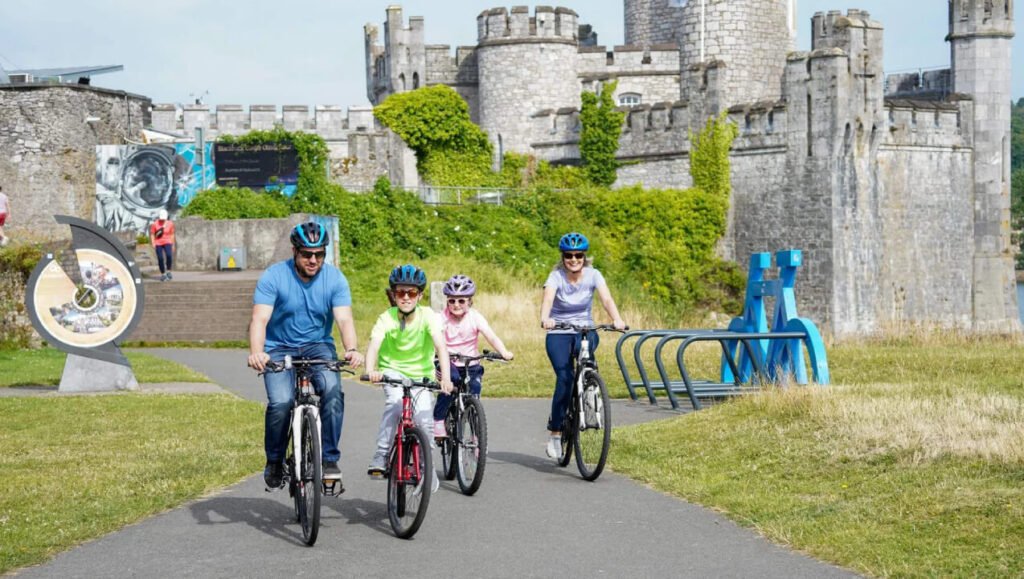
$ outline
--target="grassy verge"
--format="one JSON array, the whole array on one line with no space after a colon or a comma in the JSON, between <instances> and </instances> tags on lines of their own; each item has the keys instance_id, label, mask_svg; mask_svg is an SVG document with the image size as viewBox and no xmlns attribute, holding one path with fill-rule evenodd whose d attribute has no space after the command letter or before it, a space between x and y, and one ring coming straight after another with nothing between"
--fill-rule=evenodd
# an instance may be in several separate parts
<instances>
[{"instance_id":1,"label":"grassy verge","mask_svg":"<svg viewBox=\"0 0 1024 579\"><path fill-rule=\"evenodd\" d=\"M258 470L262 463L262 405L227 396L203 396L123 395L117 396L60 398L0 398L0 482L0 574L18 567L40 563L56 553L236 481Z\"/></svg>"},{"instance_id":2,"label":"grassy verge","mask_svg":"<svg viewBox=\"0 0 1024 579\"><path fill-rule=\"evenodd\" d=\"M53 348L44 348L36 350L0 350L0 387L12 387L30 385L54 385L59 384L64 365L66 354ZM126 352L126 356L132 364L136 378L141 383L172 382L210 382L207 377L179 364L147 354L138 352Z\"/></svg>"},{"instance_id":3,"label":"grassy verge","mask_svg":"<svg viewBox=\"0 0 1024 579\"><path fill-rule=\"evenodd\" d=\"M615 470L675 495L714 508L774 540L866 574L884 576L1021 576L1024 566L1024 349L1010 341L948 338L846 345L829 350L836 385L828 388L796 388L768 392L667 421L615 430L610 463Z\"/></svg>"}]
</instances>

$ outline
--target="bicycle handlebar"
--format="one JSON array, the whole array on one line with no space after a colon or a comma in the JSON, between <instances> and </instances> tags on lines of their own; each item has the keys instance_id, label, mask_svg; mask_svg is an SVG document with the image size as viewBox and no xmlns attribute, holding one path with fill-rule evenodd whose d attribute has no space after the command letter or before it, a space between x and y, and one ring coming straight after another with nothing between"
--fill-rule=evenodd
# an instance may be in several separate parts
<instances>
[{"instance_id":1,"label":"bicycle handlebar","mask_svg":"<svg viewBox=\"0 0 1024 579\"><path fill-rule=\"evenodd\" d=\"M309 367L321 365L328 370L335 372L342 372L354 375L354 371L347 369L348 361L344 359L339 360L321 359L292 359L291 356L286 356L284 361L276 362L270 361L265 364L263 372L259 372L259 376L268 372L272 372L276 373L297 367Z\"/></svg>"},{"instance_id":2,"label":"bicycle handlebar","mask_svg":"<svg viewBox=\"0 0 1024 579\"><path fill-rule=\"evenodd\" d=\"M469 356L461 354L453 354L449 353L449 357L452 362L458 361L466 363L474 361L485 360L503 362L509 362L499 354L485 349L481 355L475 356Z\"/></svg>"},{"instance_id":3,"label":"bicycle handlebar","mask_svg":"<svg viewBox=\"0 0 1024 579\"><path fill-rule=\"evenodd\" d=\"M405 388L412 388L417 387L435 390L440 390L441 386L438 382L432 381L425 377L418 381L407 378L394 378L385 375L377 384L388 384L398 386ZM364 374L360 376L360 380L368 382L371 381L368 374Z\"/></svg>"},{"instance_id":4,"label":"bicycle handlebar","mask_svg":"<svg viewBox=\"0 0 1024 579\"><path fill-rule=\"evenodd\" d=\"M629 330L629 326L625 326L622 330L616 328L611 324L603 324L591 326L573 324L560 322L556 322L552 329L559 330L572 330L580 333L585 332L598 330L607 331L613 331L623 333Z\"/></svg>"}]
</instances>

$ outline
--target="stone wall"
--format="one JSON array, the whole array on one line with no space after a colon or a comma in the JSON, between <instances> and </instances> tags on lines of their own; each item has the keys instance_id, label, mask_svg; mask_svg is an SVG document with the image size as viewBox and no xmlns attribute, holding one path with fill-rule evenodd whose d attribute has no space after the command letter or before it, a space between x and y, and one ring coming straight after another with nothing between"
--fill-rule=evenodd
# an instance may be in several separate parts
<instances>
[{"instance_id":1,"label":"stone wall","mask_svg":"<svg viewBox=\"0 0 1024 579\"><path fill-rule=\"evenodd\" d=\"M640 95L643 103L672 102L678 100L680 93L680 62L678 46L661 44L645 48L637 45L617 46L611 51L607 51L604 46L580 47L578 51L578 65L581 89L596 92L603 82L618 81L614 97L617 103L620 95L630 93Z\"/></svg>"},{"instance_id":2,"label":"stone wall","mask_svg":"<svg viewBox=\"0 0 1024 579\"><path fill-rule=\"evenodd\" d=\"M200 217L189 217L176 220L176 235L175 269L186 271L193 270L216 270L220 249L226 247L242 247L246 248L247 269L263 269L276 262L291 257L290 231L296 224L309 221L312 216L305 214L293 214L287 218L274 219L207 220Z\"/></svg>"},{"instance_id":3,"label":"stone wall","mask_svg":"<svg viewBox=\"0 0 1024 579\"><path fill-rule=\"evenodd\" d=\"M680 2L668 0L624 0L624 16L625 42L630 45L647 46L664 43L681 43L683 30L683 8L679 6Z\"/></svg>"},{"instance_id":4,"label":"stone wall","mask_svg":"<svg viewBox=\"0 0 1024 579\"><path fill-rule=\"evenodd\" d=\"M138 131L149 122L149 99L129 93L79 85L0 85L0 184L12 202L12 217L5 228L13 237L30 228L34 234L67 236L67 228L57 225L52 216L56 214L67 214L92 220L95 204L95 147L100 144L121 144L128 138L137 138Z\"/></svg>"}]
</instances>

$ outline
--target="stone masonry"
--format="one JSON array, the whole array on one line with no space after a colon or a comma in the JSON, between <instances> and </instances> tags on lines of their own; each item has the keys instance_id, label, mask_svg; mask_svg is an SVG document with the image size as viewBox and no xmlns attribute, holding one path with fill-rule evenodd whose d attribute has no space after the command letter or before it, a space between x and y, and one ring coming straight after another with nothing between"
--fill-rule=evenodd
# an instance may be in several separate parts
<instances>
[{"instance_id":1,"label":"stone masonry","mask_svg":"<svg viewBox=\"0 0 1024 579\"><path fill-rule=\"evenodd\" d=\"M882 69L883 27L863 11L817 13L812 20L812 50L793 53L794 5L791 0L707 0L701 20L698 1L624 0L627 45L608 50L581 42L583 27L550 29L551 17L572 11L543 7L486 10L477 17L478 43L475 47L428 46L417 61L424 35L423 18L411 18L405 27L399 6L389 7L382 47L376 26L366 26L368 96L374 104L405 88L395 80L414 76L427 84L448 83L467 99L472 115L496 144L558 163L579 162L579 93L618 80L616 97L630 102L620 143L618 184L671 188L689 187L689 133L701 129L708 117L724 111L741 130L732 152L732 195L728 232L720 250L743 265L750 253L795 247L806 251L797 294L799 309L840 338L925 326L981 332L1019 332L1009 235L1009 165L1010 39L1013 35L1013 1L949 0L951 69L887 78ZM523 85L559 98L538 98L516 90ZM548 75L551 54L558 54L557 74ZM565 42L575 33L576 46Z\"/></svg>"}]
</instances>

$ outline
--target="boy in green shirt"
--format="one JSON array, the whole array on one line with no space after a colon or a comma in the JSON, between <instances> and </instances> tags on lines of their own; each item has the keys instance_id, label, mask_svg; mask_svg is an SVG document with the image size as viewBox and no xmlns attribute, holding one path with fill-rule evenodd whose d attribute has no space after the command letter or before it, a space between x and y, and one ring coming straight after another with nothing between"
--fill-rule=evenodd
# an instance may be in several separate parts
<instances>
[{"instance_id":1,"label":"boy in green shirt","mask_svg":"<svg viewBox=\"0 0 1024 579\"><path fill-rule=\"evenodd\" d=\"M365 362L371 382L379 382L385 374L391 377L419 380L425 377L432 379L435 373L434 357L439 358L442 375L440 383L443 392L450 393L454 390L450 377L450 368L441 318L429 308L418 306L427 282L425 272L410 264L394 268L389 277L389 283L397 305L380 314L373 328ZM387 459L401 412L402 387L384 386L386 401L379 429L376 451L368 469L368 476L382 477L387 468ZM415 407L415 421L424 432L429 434L432 430L433 397L421 387L412 391Z\"/></svg>"}]
</instances>

